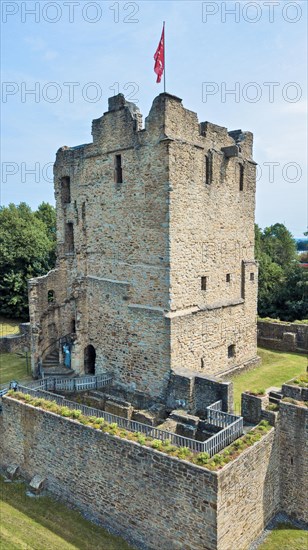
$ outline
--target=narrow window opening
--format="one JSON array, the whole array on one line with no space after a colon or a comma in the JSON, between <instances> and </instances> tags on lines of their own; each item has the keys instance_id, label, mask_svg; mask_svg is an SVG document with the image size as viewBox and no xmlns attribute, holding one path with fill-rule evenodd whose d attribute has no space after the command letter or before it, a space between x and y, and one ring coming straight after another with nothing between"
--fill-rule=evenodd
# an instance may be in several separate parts
<instances>
[{"instance_id":1,"label":"narrow window opening","mask_svg":"<svg viewBox=\"0 0 308 550\"><path fill-rule=\"evenodd\" d=\"M206 291L207 289L207 281L208 277L206 276L202 276L201 279L201 289L202 291Z\"/></svg>"},{"instance_id":2,"label":"narrow window opening","mask_svg":"<svg viewBox=\"0 0 308 550\"><path fill-rule=\"evenodd\" d=\"M231 274L229 273L227 274L226 275L226 282L229 283L231 282Z\"/></svg>"},{"instance_id":3,"label":"narrow window opening","mask_svg":"<svg viewBox=\"0 0 308 550\"><path fill-rule=\"evenodd\" d=\"M245 265L244 261L242 261L241 270L241 298L244 299L245 299Z\"/></svg>"},{"instance_id":4,"label":"narrow window opening","mask_svg":"<svg viewBox=\"0 0 308 550\"><path fill-rule=\"evenodd\" d=\"M205 359L201 358L201 369L204 369L205 364L204 366L204 360Z\"/></svg>"},{"instance_id":5,"label":"narrow window opening","mask_svg":"<svg viewBox=\"0 0 308 550\"><path fill-rule=\"evenodd\" d=\"M61 198L62 206L63 206L71 202L70 182L70 177L66 176L61 178Z\"/></svg>"},{"instance_id":6,"label":"narrow window opening","mask_svg":"<svg viewBox=\"0 0 308 550\"><path fill-rule=\"evenodd\" d=\"M239 190L242 191L243 191L244 187L244 166L245 165L241 164L239 166L240 173L239 174Z\"/></svg>"},{"instance_id":7,"label":"narrow window opening","mask_svg":"<svg viewBox=\"0 0 308 550\"><path fill-rule=\"evenodd\" d=\"M121 155L116 155L115 158L115 183L119 184L124 182L123 181L122 166L122 162Z\"/></svg>"},{"instance_id":8,"label":"narrow window opening","mask_svg":"<svg viewBox=\"0 0 308 550\"><path fill-rule=\"evenodd\" d=\"M48 296L47 294L48 303L53 303L55 300L55 295L54 290L48 290Z\"/></svg>"},{"instance_id":9,"label":"narrow window opening","mask_svg":"<svg viewBox=\"0 0 308 550\"><path fill-rule=\"evenodd\" d=\"M229 346L228 347L228 358L232 358L235 357L235 345L233 344Z\"/></svg>"},{"instance_id":10,"label":"narrow window opening","mask_svg":"<svg viewBox=\"0 0 308 550\"><path fill-rule=\"evenodd\" d=\"M72 333L76 333L76 323L75 318L72 318L71 323L71 331Z\"/></svg>"},{"instance_id":11,"label":"narrow window opening","mask_svg":"<svg viewBox=\"0 0 308 550\"><path fill-rule=\"evenodd\" d=\"M290 458L291 465L293 465L293 457Z\"/></svg>"},{"instance_id":12,"label":"narrow window opening","mask_svg":"<svg viewBox=\"0 0 308 550\"><path fill-rule=\"evenodd\" d=\"M86 204L84 201L82 204L82 218L83 222L85 221L86 213Z\"/></svg>"},{"instance_id":13,"label":"narrow window opening","mask_svg":"<svg viewBox=\"0 0 308 550\"><path fill-rule=\"evenodd\" d=\"M65 247L66 253L73 253L74 251L74 234L73 223L67 223L65 226Z\"/></svg>"},{"instance_id":14,"label":"narrow window opening","mask_svg":"<svg viewBox=\"0 0 308 550\"><path fill-rule=\"evenodd\" d=\"M212 159L210 151L206 156L205 154L205 183L206 185L210 185L212 182Z\"/></svg>"},{"instance_id":15,"label":"narrow window opening","mask_svg":"<svg viewBox=\"0 0 308 550\"><path fill-rule=\"evenodd\" d=\"M250 281L254 281L255 279L254 273L252 271L250 274Z\"/></svg>"}]
</instances>

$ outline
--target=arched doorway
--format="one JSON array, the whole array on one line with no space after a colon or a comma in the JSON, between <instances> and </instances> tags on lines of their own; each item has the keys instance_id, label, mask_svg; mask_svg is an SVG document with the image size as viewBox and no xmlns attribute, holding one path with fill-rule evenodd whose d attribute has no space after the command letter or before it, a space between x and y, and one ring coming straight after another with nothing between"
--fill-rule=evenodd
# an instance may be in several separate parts
<instances>
[{"instance_id":1,"label":"arched doorway","mask_svg":"<svg viewBox=\"0 0 308 550\"><path fill-rule=\"evenodd\" d=\"M85 374L89 374L94 375L95 373L95 365L96 353L95 349L93 345L88 345L84 350L84 366Z\"/></svg>"}]
</instances>

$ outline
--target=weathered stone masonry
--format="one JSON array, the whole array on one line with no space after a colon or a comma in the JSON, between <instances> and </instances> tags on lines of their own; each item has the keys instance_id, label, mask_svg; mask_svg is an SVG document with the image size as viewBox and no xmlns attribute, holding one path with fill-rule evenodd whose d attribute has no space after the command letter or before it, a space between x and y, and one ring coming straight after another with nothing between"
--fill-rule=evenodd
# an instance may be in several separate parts
<instances>
[{"instance_id":1,"label":"weathered stone masonry","mask_svg":"<svg viewBox=\"0 0 308 550\"><path fill-rule=\"evenodd\" d=\"M307 324L267 321L258 320L257 326L258 328L258 345L283 351L289 351L308 352L308 326Z\"/></svg>"},{"instance_id":2,"label":"weathered stone masonry","mask_svg":"<svg viewBox=\"0 0 308 550\"><path fill-rule=\"evenodd\" d=\"M171 372L182 368L215 376L256 361L256 313L257 271L254 255L255 164L252 158L252 134L238 130L228 133L227 129L207 122L199 123L196 114L184 108L180 99L166 93L155 98L143 130L140 111L120 94L109 100L109 110L92 124L93 143L74 147L63 147L58 151L54 170L57 217L58 260L56 268L45 277L31 280L29 288L32 335L32 363L34 371L46 347L63 335L74 332L76 337L72 353L72 367L79 373L85 372L84 351L90 344L96 351L95 372L113 371L118 382L160 398L165 397ZM49 291L54 291L52 303L47 303Z\"/></svg>"},{"instance_id":3,"label":"weathered stone masonry","mask_svg":"<svg viewBox=\"0 0 308 550\"><path fill-rule=\"evenodd\" d=\"M3 413L0 417L1 454L0 465L5 467L11 464L19 465L22 474L29 480L36 474L47 479L47 489L61 499L78 507L82 512L117 532L137 547L148 550L231 550L230 541L236 541L236 550L246 550L265 525L279 509L279 451L274 429L261 440L220 471L214 472L163 454L130 441L126 441L70 420L5 397L3 401Z\"/></svg>"}]
</instances>

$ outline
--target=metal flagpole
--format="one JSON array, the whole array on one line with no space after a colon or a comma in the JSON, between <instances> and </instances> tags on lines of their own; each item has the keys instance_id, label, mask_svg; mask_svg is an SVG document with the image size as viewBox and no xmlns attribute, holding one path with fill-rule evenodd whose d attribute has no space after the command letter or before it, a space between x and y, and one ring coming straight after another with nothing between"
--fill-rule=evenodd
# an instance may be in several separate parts
<instances>
[{"instance_id":1,"label":"metal flagpole","mask_svg":"<svg viewBox=\"0 0 308 550\"><path fill-rule=\"evenodd\" d=\"M166 68L165 70L166 65L165 48L165 21L163 21L164 37L164 51L163 49L164 53L164 93L166 93L166 78L165 73L166 75Z\"/></svg>"}]
</instances>

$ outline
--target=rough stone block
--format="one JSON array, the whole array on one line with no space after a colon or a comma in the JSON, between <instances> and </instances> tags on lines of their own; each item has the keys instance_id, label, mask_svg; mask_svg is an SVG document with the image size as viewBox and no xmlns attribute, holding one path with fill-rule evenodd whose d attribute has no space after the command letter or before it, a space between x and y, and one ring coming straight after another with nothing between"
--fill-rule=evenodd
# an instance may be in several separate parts
<instances>
[{"instance_id":1,"label":"rough stone block","mask_svg":"<svg viewBox=\"0 0 308 550\"><path fill-rule=\"evenodd\" d=\"M268 405L269 401L269 397L267 396L261 397L263 396L257 396L247 393L242 393L241 400L241 412L245 422L256 424L260 422L262 415L262 410Z\"/></svg>"},{"instance_id":2,"label":"rough stone block","mask_svg":"<svg viewBox=\"0 0 308 550\"><path fill-rule=\"evenodd\" d=\"M19 466L15 464L13 464L9 466L8 467L6 470L6 474L8 478L12 480L18 477L19 471Z\"/></svg>"},{"instance_id":3,"label":"rough stone block","mask_svg":"<svg viewBox=\"0 0 308 550\"><path fill-rule=\"evenodd\" d=\"M301 401L302 399L302 388L299 386L292 385L287 384L283 384L282 387L282 393L284 397L288 397L297 400Z\"/></svg>"},{"instance_id":4,"label":"rough stone block","mask_svg":"<svg viewBox=\"0 0 308 550\"><path fill-rule=\"evenodd\" d=\"M224 154L226 158L234 157L238 157L239 155L239 149L237 145L231 145L233 146L222 147L221 150Z\"/></svg>"},{"instance_id":5,"label":"rough stone block","mask_svg":"<svg viewBox=\"0 0 308 550\"><path fill-rule=\"evenodd\" d=\"M288 332L284 332L283 335L283 342L287 347L287 349L291 351L295 351L297 347L297 340L296 333Z\"/></svg>"},{"instance_id":6,"label":"rough stone block","mask_svg":"<svg viewBox=\"0 0 308 550\"><path fill-rule=\"evenodd\" d=\"M308 388L304 388L303 386L302 391L302 400L304 401L308 401Z\"/></svg>"},{"instance_id":7,"label":"rough stone block","mask_svg":"<svg viewBox=\"0 0 308 550\"><path fill-rule=\"evenodd\" d=\"M183 410L173 410L170 415L170 419L171 418L182 423L186 425L189 425L193 427L197 427L200 420L198 416L194 416L187 413Z\"/></svg>"},{"instance_id":8,"label":"rough stone block","mask_svg":"<svg viewBox=\"0 0 308 550\"><path fill-rule=\"evenodd\" d=\"M277 416L275 412L273 411L263 410L262 413L262 419L267 420L270 424L272 426L276 426L277 420Z\"/></svg>"},{"instance_id":9,"label":"rough stone block","mask_svg":"<svg viewBox=\"0 0 308 550\"><path fill-rule=\"evenodd\" d=\"M186 424L179 422L177 422L176 430L176 434L192 439L195 439L197 428L194 426Z\"/></svg>"},{"instance_id":10,"label":"rough stone block","mask_svg":"<svg viewBox=\"0 0 308 550\"><path fill-rule=\"evenodd\" d=\"M133 414L132 415L132 419L138 422L151 426L156 426L159 420L159 416L153 412L144 410L134 410Z\"/></svg>"},{"instance_id":11,"label":"rough stone block","mask_svg":"<svg viewBox=\"0 0 308 550\"><path fill-rule=\"evenodd\" d=\"M123 405L113 400L107 400L105 404L105 411L112 414L125 418L130 420L132 418L133 408L131 405Z\"/></svg>"},{"instance_id":12,"label":"rough stone block","mask_svg":"<svg viewBox=\"0 0 308 550\"><path fill-rule=\"evenodd\" d=\"M168 391L167 406L168 407L172 408L181 406L185 408L191 408L193 401L193 393L194 389L195 375L193 372L183 369L177 369L176 371L172 371L170 379Z\"/></svg>"},{"instance_id":13,"label":"rough stone block","mask_svg":"<svg viewBox=\"0 0 308 550\"><path fill-rule=\"evenodd\" d=\"M30 491L36 494L40 494L44 489L46 485L46 478L44 478L39 475L35 475L31 480L29 485Z\"/></svg>"}]
</instances>

